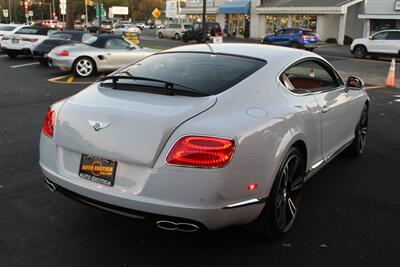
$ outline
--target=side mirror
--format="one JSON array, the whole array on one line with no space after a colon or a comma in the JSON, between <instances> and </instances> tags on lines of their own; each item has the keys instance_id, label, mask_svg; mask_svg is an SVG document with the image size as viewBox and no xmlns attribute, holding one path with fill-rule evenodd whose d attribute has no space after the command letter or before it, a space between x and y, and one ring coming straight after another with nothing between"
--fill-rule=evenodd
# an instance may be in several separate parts
<instances>
[{"instance_id":1,"label":"side mirror","mask_svg":"<svg viewBox=\"0 0 400 267\"><path fill-rule=\"evenodd\" d=\"M369 39L372 40L373 40L373 36L370 36Z\"/></svg>"},{"instance_id":2,"label":"side mirror","mask_svg":"<svg viewBox=\"0 0 400 267\"><path fill-rule=\"evenodd\" d=\"M362 79L358 77L354 76L349 76L347 80L346 85L348 87L354 88L361 89L364 87L364 83Z\"/></svg>"}]
</instances>

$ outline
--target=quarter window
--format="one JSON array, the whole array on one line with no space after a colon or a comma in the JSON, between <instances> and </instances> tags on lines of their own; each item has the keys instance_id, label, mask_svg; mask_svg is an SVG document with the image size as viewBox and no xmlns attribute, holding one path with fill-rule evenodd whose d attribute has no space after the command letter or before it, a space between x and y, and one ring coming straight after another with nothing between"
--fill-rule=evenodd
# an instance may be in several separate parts
<instances>
[{"instance_id":1,"label":"quarter window","mask_svg":"<svg viewBox=\"0 0 400 267\"><path fill-rule=\"evenodd\" d=\"M314 92L328 89L338 87L341 83L338 81L336 73L329 67L318 61L314 60L307 60L309 61L304 61L293 66L288 69L281 75L280 79L283 85L292 92L299 93Z\"/></svg>"}]
</instances>

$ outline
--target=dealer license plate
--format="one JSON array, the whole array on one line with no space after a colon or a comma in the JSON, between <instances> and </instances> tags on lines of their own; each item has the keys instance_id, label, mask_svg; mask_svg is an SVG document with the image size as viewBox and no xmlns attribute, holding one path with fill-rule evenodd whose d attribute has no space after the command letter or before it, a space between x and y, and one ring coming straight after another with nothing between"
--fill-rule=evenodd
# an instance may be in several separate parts
<instances>
[{"instance_id":1,"label":"dealer license plate","mask_svg":"<svg viewBox=\"0 0 400 267\"><path fill-rule=\"evenodd\" d=\"M113 186L114 182L115 175L117 163L116 161L109 160L93 156L82 154L81 161L79 171L79 177L90 181L99 183L108 186Z\"/></svg>"}]
</instances>

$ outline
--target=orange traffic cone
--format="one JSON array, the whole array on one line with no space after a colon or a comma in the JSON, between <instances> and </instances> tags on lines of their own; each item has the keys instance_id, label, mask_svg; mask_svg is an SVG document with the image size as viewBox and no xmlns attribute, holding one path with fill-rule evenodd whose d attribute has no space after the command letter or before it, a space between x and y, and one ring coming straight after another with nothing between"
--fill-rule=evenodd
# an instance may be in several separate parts
<instances>
[{"instance_id":1,"label":"orange traffic cone","mask_svg":"<svg viewBox=\"0 0 400 267\"><path fill-rule=\"evenodd\" d=\"M389 72L387 78L386 82L386 86L393 87L397 86L396 85L395 70L396 63L396 59L394 58L393 57L391 64Z\"/></svg>"}]
</instances>

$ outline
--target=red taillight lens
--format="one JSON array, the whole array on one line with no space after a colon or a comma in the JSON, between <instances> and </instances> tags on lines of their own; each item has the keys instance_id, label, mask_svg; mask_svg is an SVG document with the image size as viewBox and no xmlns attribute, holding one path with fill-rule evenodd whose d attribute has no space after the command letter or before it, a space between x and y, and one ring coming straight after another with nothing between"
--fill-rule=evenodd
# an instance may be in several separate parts
<instances>
[{"instance_id":1,"label":"red taillight lens","mask_svg":"<svg viewBox=\"0 0 400 267\"><path fill-rule=\"evenodd\" d=\"M166 160L167 164L197 167L211 168L224 167L230 162L234 152L234 141L230 139L201 136L185 136L178 140L173 147L168 155Z\"/></svg>"},{"instance_id":2,"label":"red taillight lens","mask_svg":"<svg viewBox=\"0 0 400 267\"><path fill-rule=\"evenodd\" d=\"M50 138L52 138L54 133L55 115L55 113L50 107L45 118L42 129L43 134L44 134Z\"/></svg>"},{"instance_id":3,"label":"red taillight lens","mask_svg":"<svg viewBox=\"0 0 400 267\"><path fill-rule=\"evenodd\" d=\"M308 35L301 35L302 39L306 40L310 39L310 36Z\"/></svg>"},{"instance_id":4,"label":"red taillight lens","mask_svg":"<svg viewBox=\"0 0 400 267\"><path fill-rule=\"evenodd\" d=\"M69 56L69 51L65 50L62 51L57 53L57 56Z\"/></svg>"}]
</instances>

